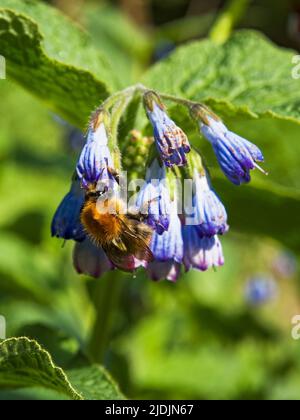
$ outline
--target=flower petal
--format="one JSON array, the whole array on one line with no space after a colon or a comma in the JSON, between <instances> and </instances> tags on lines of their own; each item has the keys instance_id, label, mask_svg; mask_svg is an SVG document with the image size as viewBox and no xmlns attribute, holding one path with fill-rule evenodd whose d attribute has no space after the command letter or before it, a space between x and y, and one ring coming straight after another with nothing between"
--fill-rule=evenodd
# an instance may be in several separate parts
<instances>
[{"instance_id":1,"label":"flower petal","mask_svg":"<svg viewBox=\"0 0 300 420\"><path fill-rule=\"evenodd\" d=\"M171 260L165 262L155 261L150 263L147 268L147 271L149 278L155 281L168 280L172 282L176 282L178 279L180 275L181 269L181 264L175 262Z\"/></svg>"},{"instance_id":2,"label":"flower petal","mask_svg":"<svg viewBox=\"0 0 300 420\"><path fill-rule=\"evenodd\" d=\"M167 167L178 166L184 166L187 162L185 155L191 151L191 148L186 134L170 118L162 106L154 101L152 109L146 107L148 116L154 130L154 136L157 148L162 159Z\"/></svg>"},{"instance_id":3,"label":"flower petal","mask_svg":"<svg viewBox=\"0 0 300 420\"><path fill-rule=\"evenodd\" d=\"M217 236L210 238L205 237L201 237L196 226L183 226L184 250L184 264L187 272L188 271L193 268L197 269L201 271L205 271L210 268L217 267L224 265L224 258L221 244Z\"/></svg>"},{"instance_id":4,"label":"flower petal","mask_svg":"<svg viewBox=\"0 0 300 420\"><path fill-rule=\"evenodd\" d=\"M209 117L208 120L209 124L201 123L200 128L203 134L211 143L221 168L224 173L229 180L236 185L239 185L250 182L251 178L250 174L250 170L257 168L264 172L257 164L257 162L263 162L264 158L262 153L258 147L247 140L228 130L226 126L221 122Z\"/></svg>"},{"instance_id":5,"label":"flower petal","mask_svg":"<svg viewBox=\"0 0 300 420\"><path fill-rule=\"evenodd\" d=\"M114 269L113 265L107 257L105 253L102 248L96 246L92 243L90 239L86 239L84 242L76 244L74 249L73 256L73 260L74 266L76 270L79 274L83 274L88 275L95 278L100 278L107 272Z\"/></svg>"},{"instance_id":6,"label":"flower petal","mask_svg":"<svg viewBox=\"0 0 300 420\"><path fill-rule=\"evenodd\" d=\"M62 238L66 240L72 239L79 242L84 240L86 235L80 221L80 214L82 207L84 203L84 192L80 186L80 181L77 179L72 181L72 185L70 191L64 198L58 208L53 218L51 229L53 238L54 237Z\"/></svg>"}]
</instances>

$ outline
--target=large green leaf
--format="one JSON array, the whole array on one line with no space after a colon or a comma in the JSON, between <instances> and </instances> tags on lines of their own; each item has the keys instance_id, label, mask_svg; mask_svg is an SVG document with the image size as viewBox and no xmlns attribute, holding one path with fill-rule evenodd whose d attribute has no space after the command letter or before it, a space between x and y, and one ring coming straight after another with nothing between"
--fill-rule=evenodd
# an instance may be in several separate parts
<instances>
[{"instance_id":1,"label":"large green leaf","mask_svg":"<svg viewBox=\"0 0 300 420\"><path fill-rule=\"evenodd\" d=\"M299 253L300 249L299 226L300 202L300 195L299 191L278 186L269 182L261 182L257 181L247 186L238 189L222 177L218 176L215 180L215 185L220 193L229 213L229 222L233 230L250 234L270 236Z\"/></svg>"},{"instance_id":2,"label":"large green leaf","mask_svg":"<svg viewBox=\"0 0 300 420\"><path fill-rule=\"evenodd\" d=\"M93 365L88 367L84 367L67 371L67 374L70 380L76 389L79 389L84 398L88 400L119 400L124 399L124 397L108 373L105 369L98 365Z\"/></svg>"},{"instance_id":3,"label":"large green leaf","mask_svg":"<svg viewBox=\"0 0 300 420\"><path fill-rule=\"evenodd\" d=\"M145 76L144 81L149 86L163 92L198 101L205 101L217 108L219 112L226 116L239 114L246 115L253 118L265 115L272 117L285 118L299 123L300 117L300 96L299 81L292 78L292 58L297 53L276 47L261 34L251 31L238 31L226 43L220 46L209 40L195 42L177 49L169 58L153 67Z\"/></svg>"},{"instance_id":4,"label":"large green leaf","mask_svg":"<svg viewBox=\"0 0 300 420\"><path fill-rule=\"evenodd\" d=\"M91 111L119 85L118 80L108 60L96 49L88 36L77 26L55 9L35 0L2 0L0 7L0 54L7 59L7 74L46 102L50 107L64 116L72 122L83 128Z\"/></svg>"},{"instance_id":5,"label":"large green leaf","mask_svg":"<svg viewBox=\"0 0 300 420\"><path fill-rule=\"evenodd\" d=\"M97 365L93 365L89 367L84 367L72 370L66 375L63 370L54 364L49 353L45 350L35 341L24 338L14 338L3 341L0 345L0 398L6 396L13 398L22 393L30 399L38 399L50 393L49 398L57 398L60 394L60 398L78 400L86 399L93 400L109 400L125 399L107 372L101 367Z\"/></svg>"},{"instance_id":6,"label":"large green leaf","mask_svg":"<svg viewBox=\"0 0 300 420\"><path fill-rule=\"evenodd\" d=\"M0 344L0 390L34 387L41 386L45 388L59 392L72 399L78 400L82 399L79 393L74 389L61 369L55 366L49 354L44 350L34 341L24 338L10 339L5 341Z\"/></svg>"}]
</instances>

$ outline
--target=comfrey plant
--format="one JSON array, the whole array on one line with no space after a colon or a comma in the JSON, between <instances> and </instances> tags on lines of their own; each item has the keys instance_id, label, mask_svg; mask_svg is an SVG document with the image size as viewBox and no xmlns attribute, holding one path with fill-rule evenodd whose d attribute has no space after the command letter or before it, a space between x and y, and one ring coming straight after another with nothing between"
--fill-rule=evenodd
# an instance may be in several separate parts
<instances>
[{"instance_id":1,"label":"comfrey plant","mask_svg":"<svg viewBox=\"0 0 300 420\"><path fill-rule=\"evenodd\" d=\"M176 281L183 271L194 269L202 271L223 266L224 258L220 237L229 231L226 209L215 191L199 151L192 147L187 136L170 117L163 100L173 101L187 107L192 118L196 121L203 136L211 143L221 169L229 180L236 185L251 182L250 170L258 169L265 173L259 165L265 159L258 147L229 130L219 118L204 105L152 91L138 85L118 93L107 99L92 116L86 135L86 142L78 160L70 191L63 200L55 214L52 225L52 236L75 241L74 266L78 273L98 277L111 270L119 269L130 273L142 267L151 279ZM123 147L123 155L119 148L119 125L129 105L138 99L143 104L153 132L153 138L139 146L138 141L146 138L134 131L134 141L127 147ZM130 182L134 177L140 187L139 192L127 202L127 187L124 183L123 162L128 168L127 178ZM141 172L141 166L144 170L145 180L137 180L137 174ZM139 160L139 169L133 166Z\"/></svg>"}]
</instances>

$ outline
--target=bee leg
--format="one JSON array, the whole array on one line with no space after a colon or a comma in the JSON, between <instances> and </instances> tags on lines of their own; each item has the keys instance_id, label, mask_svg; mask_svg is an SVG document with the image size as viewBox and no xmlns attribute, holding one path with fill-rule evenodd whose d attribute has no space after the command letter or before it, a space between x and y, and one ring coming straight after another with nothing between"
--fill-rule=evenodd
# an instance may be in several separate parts
<instances>
[{"instance_id":1,"label":"bee leg","mask_svg":"<svg viewBox=\"0 0 300 420\"><path fill-rule=\"evenodd\" d=\"M109 167L107 168L109 172L115 179L118 184L120 184L120 175L116 169Z\"/></svg>"},{"instance_id":2,"label":"bee leg","mask_svg":"<svg viewBox=\"0 0 300 420\"><path fill-rule=\"evenodd\" d=\"M158 196L153 199L149 200L143 204L141 208L140 209L134 208L136 209L132 209L129 212L131 218L138 221L142 223L146 222L149 216L148 208L151 203L157 201L162 197Z\"/></svg>"},{"instance_id":3,"label":"bee leg","mask_svg":"<svg viewBox=\"0 0 300 420\"><path fill-rule=\"evenodd\" d=\"M144 203L143 204L140 210L140 214L144 214L144 215L148 216L148 211L149 205L155 202L160 200L161 198L161 196L158 196L154 198L149 200Z\"/></svg>"}]
</instances>

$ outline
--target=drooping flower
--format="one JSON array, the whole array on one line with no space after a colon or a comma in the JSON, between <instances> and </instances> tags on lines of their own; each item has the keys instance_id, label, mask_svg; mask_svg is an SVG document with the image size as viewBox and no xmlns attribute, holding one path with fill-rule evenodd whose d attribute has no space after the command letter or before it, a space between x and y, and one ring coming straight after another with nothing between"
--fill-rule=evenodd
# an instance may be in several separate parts
<instances>
[{"instance_id":1,"label":"drooping flower","mask_svg":"<svg viewBox=\"0 0 300 420\"><path fill-rule=\"evenodd\" d=\"M184 172L189 181L190 189L186 189L185 196L185 224L196 226L200 235L204 237L212 237L219 234L223 234L227 232L229 228L227 222L227 214L224 206L212 187L209 175L202 161L201 155L194 148L188 157L188 165Z\"/></svg>"},{"instance_id":2,"label":"drooping flower","mask_svg":"<svg viewBox=\"0 0 300 420\"><path fill-rule=\"evenodd\" d=\"M258 162L264 162L264 157L261 151L257 146L245 139L230 131L218 117L204 105L198 104L191 107L191 115L199 124L201 132L204 136L212 145L220 166L225 175L230 181L236 185L240 185L244 183L249 183L251 179L250 171L256 168L266 174L266 173L258 164Z\"/></svg>"},{"instance_id":3,"label":"drooping flower","mask_svg":"<svg viewBox=\"0 0 300 420\"><path fill-rule=\"evenodd\" d=\"M194 172L194 193L192 199L193 212L190 216L186 216L186 220L185 223L189 225L193 225L197 226L197 229L201 236L206 237L212 237L219 234L223 234L227 232L229 228L227 222L227 213L225 208L220 199L212 188L208 175L204 170L201 174L196 169Z\"/></svg>"},{"instance_id":4,"label":"drooping flower","mask_svg":"<svg viewBox=\"0 0 300 420\"><path fill-rule=\"evenodd\" d=\"M106 168L113 168L113 160L108 145L107 123L108 115L104 110L98 110L92 118L88 130L86 143L81 153L77 166L77 173L79 178L82 182L83 186L90 184L97 183L103 174L105 175Z\"/></svg>"},{"instance_id":5,"label":"drooping flower","mask_svg":"<svg viewBox=\"0 0 300 420\"><path fill-rule=\"evenodd\" d=\"M150 278L156 281L166 279L175 282L178 278L180 274L182 261L183 261L183 240L181 230L181 222L177 213L177 203L175 200L172 204L170 216L170 222L168 230L161 235L155 232L154 232L152 240L151 247L155 260L148 265L147 272Z\"/></svg>"},{"instance_id":6,"label":"drooping flower","mask_svg":"<svg viewBox=\"0 0 300 420\"><path fill-rule=\"evenodd\" d=\"M257 162L264 162L263 154L257 146L247 140L228 130L228 129L222 122L211 117L207 117L207 123L200 123L200 127L203 134L212 145L220 166L227 178L236 185L240 185L251 181L250 171L256 168L266 174L266 172L259 166Z\"/></svg>"},{"instance_id":7,"label":"drooping flower","mask_svg":"<svg viewBox=\"0 0 300 420\"><path fill-rule=\"evenodd\" d=\"M191 149L187 136L175 123L167 114L164 106L156 93L149 91L144 96L144 101L147 114L154 130L154 136L157 148L161 158L167 167L179 166L183 166L187 164L186 155Z\"/></svg>"},{"instance_id":8,"label":"drooping flower","mask_svg":"<svg viewBox=\"0 0 300 420\"><path fill-rule=\"evenodd\" d=\"M252 305L261 305L270 301L274 299L278 294L278 288L277 284L273 278L264 276L258 276L256 277L250 278L245 287L245 298L247 302Z\"/></svg>"},{"instance_id":9,"label":"drooping flower","mask_svg":"<svg viewBox=\"0 0 300 420\"><path fill-rule=\"evenodd\" d=\"M92 242L88 237L82 242L76 244L73 253L73 263L76 270L78 274L84 274L96 278L102 277L105 273L114 269L114 266L108 258L102 248L95 245Z\"/></svg>"},{"instance_id":10,"label":"drooping flower","mask_svg":"<svg viewBox=\"0 0 300 420\"><path fill-rule=\"evenodd\" d=\"M151 280L156 281L167 280L172 282L176 282L178 279L180 275L181 271L181 264L173 260L161 261L155 261L148 264L147 271L148 275Z\"/></svg>"},{"instance_id":11,"label":"drooping flower","mask_svg":"<svg viewBox=\"0 0 300 420\"><path fill-rule=\"evenodd\" d=\"M167 183L165 167L161 166L158 159L154 159L147 171L145 184L141 189L137 197L136 208L143 214L147 216L146 221L160 236L164 231L168 230L170 221L170 213L171 203L170 194Z\"/></svg>"},{"instance_id":12,"label":"drooping flower","mask_svg":"<svg viewBox=\"0 0 300 420\"><path fill-rule=\"evenodd\" d=\"M53 218L51 228L52 236L68 240L72 239L76 241L80 242L84 240L86 236L82 225L80 221L80 214L82 207L84 203L84 192L81 187L79 179L75 176L72 182L71 188L68 194L64 198L58 208Z\"/></svg>"},{"instance_id":13,"label":"drooping flower","mask_svg":"<svg viewBox=\"0 0 300 420\"><path fill-rule=\"evenodd\" d=\"M186 225L182 228L184 244L184 256L183 260L186 271L188 271L193 268L202 271L206 271L211 268L219 267L224 265L224 258L221 243L217 235L213 237L202 237L199 232L196 226L188 226Z\"/></svg>"}]
</instances>

